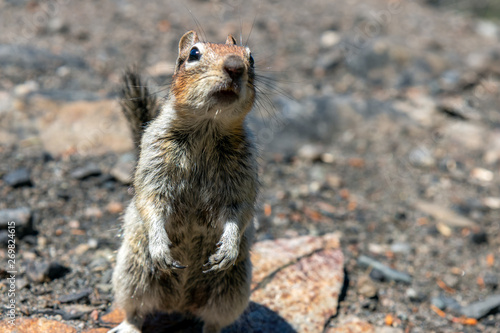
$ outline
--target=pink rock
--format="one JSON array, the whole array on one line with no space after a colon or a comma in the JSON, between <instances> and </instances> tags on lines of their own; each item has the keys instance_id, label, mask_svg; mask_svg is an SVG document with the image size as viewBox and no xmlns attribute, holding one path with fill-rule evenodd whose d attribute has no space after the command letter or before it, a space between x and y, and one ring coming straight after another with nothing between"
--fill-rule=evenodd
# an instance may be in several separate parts
<instances>
[{"instance_id":1,"label":"pink rock","mask_svg":"<svg viewBox=\"0 0 500 333\"><path fill-rule=\"evenodd\" d=\"M270 309L278 314L298 332L321 332L327 320L336 313L339 294L343 285L344 277L343 269L344 263L343 255L340 249L337 236L332 234L321 237L306 236L288 240L280 240L268 242L262 242L255 245L252 258L255 267L254 282L254 287L251 300Z\"/></svg>"},{"instance_id":2,"label":"pink rock","mask_svg":"<svg viewBox=\"0 0 500 333\"><path fill-rule=\"evenodd\" d=\"M11 326L7 321L0 321L0 332L19 333L38 333L42 332L47 333L75 333L78 331L76 329L70 326L54 320L50 320L43 318L19 318L15 320L15 325Z\"/></svg>"}]
</instances>

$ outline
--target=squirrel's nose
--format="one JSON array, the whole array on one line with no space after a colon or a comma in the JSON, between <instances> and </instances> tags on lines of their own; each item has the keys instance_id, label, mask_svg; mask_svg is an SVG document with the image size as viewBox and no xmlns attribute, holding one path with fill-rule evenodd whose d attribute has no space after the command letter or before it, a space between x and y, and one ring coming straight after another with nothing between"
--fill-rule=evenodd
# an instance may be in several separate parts
<instances>
[{"instance_id":1,"label":"squirrel's nose","mask_svg":"<svg viewBox=\"0 0 500 333\"><path fill-rule=\"evenodd\" d=\"M232 55L225 59L223 66L225 72L229 75L232 80L237 80L241 78L245 70L245 65L242 59L236 55Z\"/></svg>"}]
</instances>

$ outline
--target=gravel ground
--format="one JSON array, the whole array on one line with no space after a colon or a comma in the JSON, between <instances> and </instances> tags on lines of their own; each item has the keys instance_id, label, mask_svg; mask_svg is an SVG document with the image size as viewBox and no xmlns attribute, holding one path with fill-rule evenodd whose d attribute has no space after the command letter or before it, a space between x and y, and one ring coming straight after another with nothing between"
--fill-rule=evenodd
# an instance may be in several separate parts
<instances>
[{"instance_id":1,"label":"gravel ground","mask_svg":"<svg viewBox=\"0 0 500 333\"><path fill-rule=\"evenodd\" d=\"M19 220L16 258L21 278L17 280L19 313L25 316L58 319L81 329L91 327L97 315L111 308L110 279L119 242L119 218L134 191L112 172L120 160L131 158L129 153L111 151L102 155L47 152L40 143L40 120L45 111L34 103L40 97L63 104L78 100L90 101L114 98L121 71L131 64L140 64L162 97L176 56L178 37L191 28L200 31L208 40L223 41L229 32L249 43L262 77L260 85L269 93L260 100L263 105L251 121L261 148L261 176L263 185L258 212L258 240L341 231L346 264L346 291L332 325L351 314L380 327L388 323L404 332L499 332L498 299L480 316L466 306L498 294L500 249L500 99L500 25L474 15L490 18L498 9L495 2L477 2L477 6L461 6L451 1L315 1L259 2L185 1L185 5L159 1L56 1L0 1L0 198L0 239L6 244L7 233L1 222L14 216ZM412 278L395 282L384 268L370 270L361 264L368 257ZM0 268L2 299L5 295L7 273ZM1 249L0 258L5 263L7 252ZM5 211L23 207L27 210Z\"/></svg>"}]
</instances>

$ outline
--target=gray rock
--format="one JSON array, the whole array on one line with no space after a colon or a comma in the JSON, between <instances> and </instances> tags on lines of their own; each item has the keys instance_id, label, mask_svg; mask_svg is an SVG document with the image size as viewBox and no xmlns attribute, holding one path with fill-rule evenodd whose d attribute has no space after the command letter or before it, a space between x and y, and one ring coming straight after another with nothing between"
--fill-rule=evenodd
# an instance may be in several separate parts
<instances>
[{"instance_id":1,"label":"gray rock","mask_svg":"<svg viewBox=\"0 0 500 333\"><path fill-rule=\"evenodd\" d=\"M83 167L78 168L72 171L70 175L73 178L80 180L84 180L91 177L101 175L102 173L101 169L95 164L93 163L89 163L89 164Z\"/></svg>"},{"instance_id":2,"label":"gray rock","mask_svg":"<svg viewBox=\"0 0 500 333\"><path fill-rule=\"evenodd\" d=\"M366 78L371 71L378 68L384 67L390 63L389 48L384 42L380 41L372 42L358 50L347 57L347 61L348 69L354 74L358 76Z\"/></svg>"},{"instance_id":3,"label":"gray rock","mask_svg":"<svg viewBox=\"0 0 500 333\"><path fill-rule=\"evenodd\" d=\"M452 288L457 288L458 285L460 281L459 278L460 277L455 276L457 275L445 274L443 278L443 282L448 286Z\"/></svg>"},{"instance_id":4,"label":"gray rock","mask_svg":"<svg viewBox=\"0 0 500 333\"><path fill-rule=\"evenodd\" d=\"M26 186L31 186L33 185L31 181L30 175L30 171L29 170L25 168L21 168L11 172L7 173L3 178L6 184L14 188L16 188Z\"/></svg>"},{"instance_id":5,"label":"gray rock","mask_svg":"<svg viewBox=\"0 0 500 333\"><path fill-rule=\"evenodd\" d=\"M341 39L341 35L336 31L332 30L328 30L323 32L320 38L320 42L322 47L326 48L330 48L334 46L339 43Z\"/></svg>"},{"instance_id":6,"label":"gray rock","mask_svg":"<svg viewBox=\"0 0 500 333\"><path fill-rule=\"evenodd\" d=\"M100 283L103 284L107 284L111 283L112 275L113 272L112 269L108 269L108 270L104 272L100 280Z\"/></svg>"},{"instance_id":7,"label":"gray rock","mask_svg":"<svg viewBox=\"0 0 500 333\"><path fill-rule=\"evenodd\" d=\"M483 20L478 22L476 28L476 32L480 35L487 38L496 39L498 38L499 28L497 24L496 24L492 21L487 20Z\"/></svg>"},{"instance_id":8,"label":"gray rock","mask_svg":"<svg viewBox=\"0 0 500 333\"><path fill-rule=\"evenodd\" d=\"M372 280L379 282L385 282L388 280L384 272L376 268L374 268L370 271L369 275Z\"/></svg>"},{"instance_id":9,"label":"gray rock","mask_svg":"<svg viewBox=\"0 0 500 333\"><path fill-rule=\"evenodd\" d=\"M455 70L448 70L442 74L441 79L440 78L442 88L446 90L451 90L455 89L460 82L461 74L459 71Z\"/></svg>"},{"instance_id":10,"label":"gray rock","mask_svg":"<svg viewBox=\"0 0 500 333\"><path fill-rule=\"evenodd\" d=\"M490 314L497 313L500 307L500 294L496 294L488 297L485 300L476 302L468 305L461 308L461 314L467 317L471 318L480 319Z\"/></svg>"},{"instance_id":11,"label":"gray rock","mask_svg":"<svg viewBox=\"0 0 500 333\"><path fill-rule=\"evenodd\" d=\"M395 243L390 246L390 250L394 253L410 253L411 249L411 245L407 243Z\"/></svg>"},{"instance_id":12,"label":"gray rock","mask_svg":"<svg viewBox=\"0 0 500 333\"><path fill-rule=\"evenodd\" d=\"M478 225L473 221L464 216L460 215L449 209L440 205L434 203L423 201L418 201L414 203L415 208L425 213L431 215L435 219L451 227L467 227L472 228Z\"/></svg>"},{"instance_id":13,"label":"gray rock","mask_svg":"<svg viewBox=\"0 0 500 333\"><path fill-rule=\"evenodd\" d=\"M324 148L322 146L315 144L306 144L299 149L297 153L299 157L309 161L319 161L321 158L322 153L324 152Z\"/></svg>"},{"instance_id":14,"label":"gray rock","mask_svg":"<svg viewBox=\"0 0 500 333\"><path fill-rule=\"evenodd\" d=\"M92 288L86 288L79 292L75 293L73 293L59 297L59 301L62 303L71 303L76 302L80 300L89 296L92 292Z\"/></svg>"},{"instance_id":15,"label":"gray rock","mask_svg":"<svg viewBox=\"0 0 500 333\"><path fill-rule=\"evenodd\" d=\"M122 154L117 163L112 167L110 174L117 180L123 184L128 185L132 183L135 169L136 161L135 154L132 153Z\"/></svg>"},{"instance_id":16,"label":"gray rock","mask_svg":"<svg viewBox=\"0 0 500 333\"><path fill-rule=\"evenodd\" d=\"M7 244L9 237L9 232L8 234L7 230L0 230L0 244Z\"/></svg>"},{"instance_id":17,"label":"gray rock","mask_svg":"<svg viewBox=\"0 0 500 333\"><path fill-rule=\"evenodd\" d=\"M18 290L20 290L28 286L29 285L29 281L25 278L21 277L22 278L16 278L16 286Z\"/></svg>"},{"instance_id":18,"label":"gray rock","mask_svg":"<svg viewBox=\"0 0 500 333\"><path fill-rule=\"evenodd\" d=\"M405 273L400 272L389 267L371 258L364 255L361 255L358 259L358 264L363 267L371 267L375 270L379 271L383 275L385 279L394 281L399 282L410 284L412 280L411 276Z\"/></svg>"},{"instance_id":19,"label":"gray rock","mask_svg":"<svg viewBox=\"0 0 500 333\"><path fill-rule=\"evenodd\" d=\"M8 209L0 210L0 229L7 229L9 225L9 222L15 222L15 233L16 237L21 238L34 233L33 222L33 216L31 210L27 207L19 207L21 208Z\"/></svg>"},{"instance_id":20,"label":"gray rock","mask_svg":"<svg viewBox=\"0 0 500 333\"><path fill-rule=\"evenodd\" d=\"M440 310L444 310L446 307L446 306L445 302L438 297L435 297L431 299L431 304L440 309Z\"/></svg>"},{"instance_id":21,"label":"gray rock","mask_svg":"<svg viewBox=\"0 0 500 333\"><path fill-rule=\"evenodd\" d=\"M339 66L343 60L343 56L339 49L335 49L324 53L316 60L315 73L320 76L321 76L329 72L331 72Z\"/></svg>"},{"instance_id":22,"label":"gray rock","mask_svg":"<svg viewBox=\"0 0 500 333\"><path fill-rule=\"evenodd\" d=\"M408 288L406 292L406 296L410 301L418 303L425 301L425 300L427 297L427 295L420 291L418 291L412 288Z\"/></svg>"},{"instance_id":23,"label":"gray rock","mask_svg":"<svg viewBox=\"0 0 500 333\"><path fill-rule=\"evenodd\" d=\"M495 289L498 287L499 281L499 277L495 274L490 273L486 273L484 277L484 280L485 286L490 288L491 289Z\"/></svg>"},{"instance_id":24,"label":"gray rock","mask_svg":"<svg viewBox=\"0 0 500 333\"><path fill-rule=\"evenodd\" d=\"M366 276L361 276L358 281L356 286L358 294L362 295L366 297L371 298L376 297L378 293L378 287Z\"/></svg>"},{"instance_id":25,"label":"gray rock","mask_svg":"<svg viewBox=\"0 0 500 333\"><path fill-rule=\"evenodd\" d=\"M106 258L99 256L98 256L92 260L89 265L90 268L94 271L101 271L109 267L109 262Z\"/></svg>"},{"instance_id":26,"label":"gray rock","mask_svg":"<svg viewBox=\"0 0 500 333\"><path fill-rule=\"evenodd\" d=\"M434 165L435 165L435 160L432 155L430 151L425 147L418 147L420 148L413 149L409 154L409 160L412 165L418 167L430 167Z\"/></svg>"},{"instance_id":27,"label":"gray rock","mask_svg":"<svg viewBox=\"0 0 500 333\"><path fill-rule=\"evenodd\" d=\"M110 283L99 283L95 286L102 292L107 293L111 292L112 288L112 284Z\"/></svg>"},{"instance_id":28,"label":"gray rock","mask_svg":"<svg viewBox=\"0 0 500 333\"><path fill-rule=\"evenodd\" d=\"M48 282L53 280L64 276L71 271L70 269L56 262L50 262L52 263L44 262L32 262L28 264L26 273L28 277L32 282L39 283Z\"/></svg>"},{"instance_id":29,"label":"gray rock","mask_svg":"<svg viewBox=\"0 0 500 333\"><path fill-rule=\"evenodd\" d=\"M435 305L437 307L442 310L447 310L452 311L459 314L462 308L460 304L454 299L450 297L448 297L442 294L441 294L437 297L435 297L431 299L431 304Z\"/></svg>"}]
</instances>

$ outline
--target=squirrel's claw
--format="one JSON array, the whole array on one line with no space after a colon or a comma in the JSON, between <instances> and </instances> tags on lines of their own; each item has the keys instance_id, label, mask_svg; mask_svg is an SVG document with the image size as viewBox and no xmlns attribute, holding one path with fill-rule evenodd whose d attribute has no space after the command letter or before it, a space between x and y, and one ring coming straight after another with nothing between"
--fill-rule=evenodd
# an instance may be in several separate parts
<instances>
[{"instance_id":1,"label":"squirrel's claw","mask_svg":"<svg viewBox=\"0 0 500 333\"><path fill-rule=\"evenodd\" d=\"M218 246L216 253L210 256L207 263L204 264L203 267L211 266L212 267L202 272L207 273L213 271L223 270L227 269L232 266L235 262L238 256L238 249L237 245L231 243L227 243L222 241L217 244Z\"/></svg>"},{"instance_id":2,"label":"squirrel's claw","mask_svg":"<svg viewBox=\"0 0 500 333\"><path fill-rule=\"evenodd\" d=\"M188 267L189 266L185 266L176 261L173 261L171 265L172 265L173 268L180 269L184 269Z\"/></svg>"}]
</instances>

